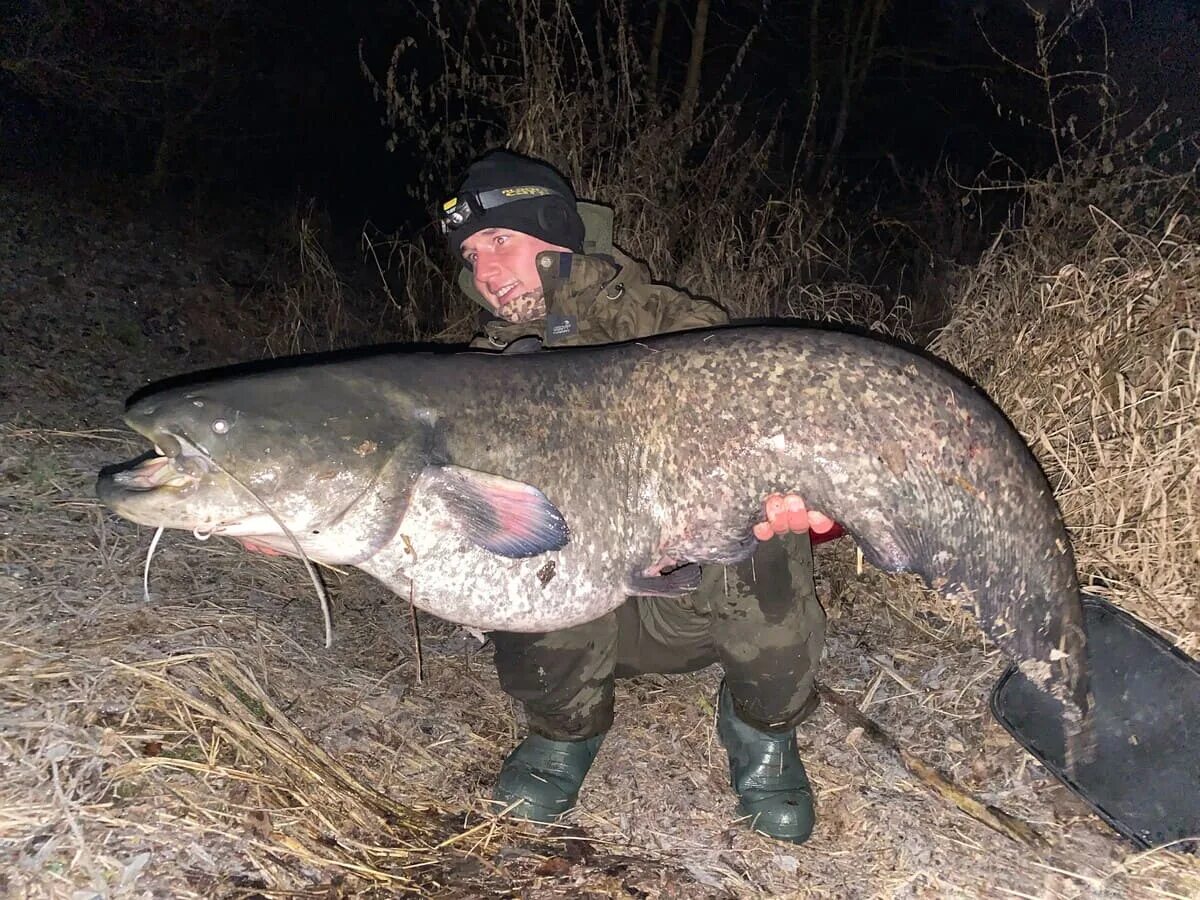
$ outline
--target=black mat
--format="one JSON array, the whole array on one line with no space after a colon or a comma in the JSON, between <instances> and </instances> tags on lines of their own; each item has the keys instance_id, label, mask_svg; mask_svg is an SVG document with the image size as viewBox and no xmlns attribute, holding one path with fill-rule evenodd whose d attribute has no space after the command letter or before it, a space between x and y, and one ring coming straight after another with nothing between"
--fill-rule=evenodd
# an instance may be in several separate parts
<instances>
[{"instance_id":1,"label":"black mat","mask_svg":"<svg viewBox=\"0 0 1200 900\"><path fill-rule=\"evenodd\" d=\"M1144 848L1191 838L1197 839L1173 846L1173 850L1200 850L1200 666L1140 621L1099 598L1083 596L1094 710L1096 758L1078 766L1073 774L1065 772L1063 723L1055 706L1012 666L1004 673L991 694L993 714L1012 736L1119 832Z\"/></svg>"}]
</instances>

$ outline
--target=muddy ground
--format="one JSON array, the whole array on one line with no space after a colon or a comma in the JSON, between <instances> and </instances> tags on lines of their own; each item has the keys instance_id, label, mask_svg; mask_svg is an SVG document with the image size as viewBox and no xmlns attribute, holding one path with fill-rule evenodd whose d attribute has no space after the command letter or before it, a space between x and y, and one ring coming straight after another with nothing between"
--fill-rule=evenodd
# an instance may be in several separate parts
<instances>
[{"instance_id":1,"label":"muddy ground","mask_svg":"<svg viewBox=\"0 0 1200 900\"><path fill-rule=\"evenodd\" d=\"M715 739L712 706L720 673L633 679L620 685L617 719L568 825L556 830L520 829L494 822L479 801L522 728L519 712L497 686L489 648L457 628L420 614L420 673L409 607L358 573L327 574L338 628L333 649L323 649L320 611L300 563L249 556L232 542L165 536L144 598L141 568L151 533L101 510L91 491L98 468L146 449L119 421L125 397L152 379L262 354L270 318L283 312L260 278L289 264L276 227L232 214L199 220L171 209L110 200L115 191L26 179L0 184L0 816L0 896L28 897L392 896L409 890L434 896L833 897L1103 897L1199 895L1200 871L1187 857L1134 851L1015 745L990 719L985 702L1004 663L971 628L934 603L913 605L891 580L857 571L847 540L818 551L818 568L831 624L821 680L848 696L906 747L985 800L1031 823L1047 844L1033 849L998 835L930 793L899 762L822 706L798 736L818 796L819 825L813 840L798 849L752 834L736 822L723 751Z\"/></svg>"}]
</instances>

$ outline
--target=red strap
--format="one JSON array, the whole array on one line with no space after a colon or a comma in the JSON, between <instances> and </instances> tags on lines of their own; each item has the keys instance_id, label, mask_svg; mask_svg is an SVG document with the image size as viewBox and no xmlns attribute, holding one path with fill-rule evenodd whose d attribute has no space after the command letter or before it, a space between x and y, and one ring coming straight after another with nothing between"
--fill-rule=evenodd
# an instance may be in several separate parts
<instances>
[{"instance_id":1,"label":"red strap","mask_svg":"<svg viewBox=\"0 0 1200 900\"><path fill-rule=\"evenodd\" d=\"M842 536L847 532L836 521L833 526L829 531L819 534L810 530L810 540L812 545L815 546L833 540Z\"/></svg>"}]
</instances>

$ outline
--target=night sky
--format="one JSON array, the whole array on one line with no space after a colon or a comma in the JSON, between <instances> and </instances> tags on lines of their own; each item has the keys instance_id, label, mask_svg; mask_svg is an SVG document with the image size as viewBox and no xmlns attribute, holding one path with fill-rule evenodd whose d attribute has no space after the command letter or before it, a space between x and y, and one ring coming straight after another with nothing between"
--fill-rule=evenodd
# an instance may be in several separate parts
<instances>
[{"instance_id":1,"label":"night sky","mask_svg":"<svg viewBox=\"0 0 1200 900\"><path fill-rule=\"evenodd\" d=\"M370 0L336 4L288 0L64 4L10 0L0 43L0 161L6 169L66 170L149 178L155 175L165 127L179 131L154 185L171 196L187 197L198 190L274 204L316 196L345 233L357 232L364 220L404 233L426 225L434 201L409 197L420 151L404 138L389 152L382 108L360 70L359 54L380 78L397 43L412 37L417 49L406 57L417 72L437 73L442 47L427 25L434 3ZM1045 132L1030 125L1046 108L1042 86L1017 68L1032 65L1035 24L1024 3L1011 0L917 0L887 4L868 68L855 93L829 169L846 182L875 185L872 202L900 204L921 180L940 170L968 180L999 156L1024 173L1037 174L1053 160L1054 149ZM836 39L820 39L814 53L812 3L713 0L700 98L724 86L725 97L741 102L737 128L763 127L778 116L780 141L773 165L786 174L805 135L819 148L830 146L837 124ZM1104 69L1104 47L1113 53L1107 72L1142 116L1166 97L1175 115L1194 125L1200 103L1200 5L1186 0L1101 1L1057 48L1053 64L1059 71ZM695 0L669 3L660 76L665 95L682 91ZM515 38L506 4L488 0L467 26L465 5L447 4L440 14L450 30L473 27L497 53L510 49ZM630 27L639 46L648 49L658 3L629 4ZM815 22L824 36L865 4L822 2ZM827 69L817 116L809 123L813 62ZM1060 22L1070 6L1065 0L1037 0L1049 23ZM580 23L596 19L596 3L573 2ZM752 29L755 35L738 68L732 65ZM419 126L435 137L441 124L433 117ZM820 165L808 176L819 191ZM452 169L469 160L445 160Z\"/></svg>"}]
</instances>

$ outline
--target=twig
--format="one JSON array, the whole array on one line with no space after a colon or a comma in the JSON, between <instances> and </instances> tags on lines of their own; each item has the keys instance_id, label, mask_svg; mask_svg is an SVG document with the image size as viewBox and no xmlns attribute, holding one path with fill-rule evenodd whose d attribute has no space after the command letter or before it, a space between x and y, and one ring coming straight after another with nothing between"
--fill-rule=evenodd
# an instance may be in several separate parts
<instances>
[{"instance_id":1,"label":"twig","mask_svg":"<svg viewBox=\"0 0 1200 900\"><path fill-rule=\"evenodd\" d=\"M980 800L937 769L902 746L899 741L869 717L863 714L849 698L824 684L817 684L820 695L827 701L842 720L852 728L861 728L863 733L874 742L897 755L906 769L934 792L976 820L1011 839L1032 847L1047 847L1047 842L1028 823Z\"/></svg>"},{"instance_id":2,"label":"twig","mask_svg":"<svg viewBox=\"0 0 1200 900\"><path fill-rule=\"evenodd\" d=\"M413 595L414 586L410 579L410 588L409 605L411 629L416 660L416 682L419 686L423 681L423 658L420 633Z\"/></svg>"}]
</instances>

